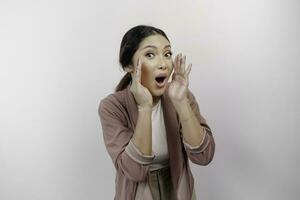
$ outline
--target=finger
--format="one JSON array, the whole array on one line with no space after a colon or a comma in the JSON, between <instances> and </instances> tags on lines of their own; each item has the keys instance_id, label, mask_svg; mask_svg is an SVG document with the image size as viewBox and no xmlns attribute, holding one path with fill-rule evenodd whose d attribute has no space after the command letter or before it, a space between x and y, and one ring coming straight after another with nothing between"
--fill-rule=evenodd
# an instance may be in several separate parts
<instances>
[{"instance_id":1,"label":"finger","mask_svg":"<svg viewBox=\"0 0 300 200\"><path fill-rule=\"evenodd\" d=\"M180 53L179 60L178 71L181 75L182 71L182 53Z\"/></svg>"},{"instance_id":2,"label":"finger","mask_svg":"<svg viewBox=\"0 0 300 200\"><path fill-rule=\"evenodd\" d=\"M172 59L173 72L175 73L176 69L176 61L177 57L176 55L174 59Z\"/></svg>"},{"instance_id":3,"label":"finger","mask_svg":"<svg viewBox=\"0 0 300 200\"><path fill-rule=\"evenodd\" d=\"M185 72L184 76L186 80L188 80L189 76L192 66L192 64L189 64Z\"/></svg>"},{"instance_id":4,"label":"finger","mask_svg":"<svg viewBox=\"0 0 300 200\"><path fill-rule=\"evenodd\" d=\"M185 72L186 60L186 56L184 56L182 57L181 66L181 72L184 76Z\"/></svg>"},{"instance_id":5,"label":"finger","mask_svg":"<svg viewBox=\"0 0 300 200\"><path fill-rule=\"evenodd\" d=\"M176 75L175 71L172 75L172 80L171 78L172 82L174 79L175 81Z\"/></svg>"},{"instance_id":6,"label":"finger","mask_svg":"<svg viewBox=\"0 0 300 200\"><path fill-rule=\"evenodd\" d=\"M138 70L139 58L137 61L137 64L134 64L134 66L133 69L134 67L132 79L135 81L138 81Z\"/></svg>"},{"instance_id":7,"label":"finger","mask_svg":"<svg viewBox=\"0 0 300 200\"><path fill-rule=\"evenodd\" d=\"M136 77L137 75L136 70L137 72L136 67L137 66L133 66L132 79L134 82L135 82L137 78Z\"/></svg>"},{"instance_id":8,"label":"finger","mask_svg":"<svg viewBox=\"0 0 300 200\"><path fill-rule=\"evenodd\" d=\"M175 62L176 61L172 60L172 65L173 69L172 67L172 72L171 73L175 71Z\"/></svg>"},{"instance_id":9,"label":"finger","mask_svg":"<svg viewBox=\"0 0 300 200\"><path fill-rule=\"evenodd\" d=\"M176 55L174 62L173 60L174 73L178 73L178 66L177 68L178 64L178 55Z\"/></svg>"},{"instance_id":10,"label":"finger","mask_svg":"<svg viewBox=\"0 0 300 200\"><path fill-rule=\"evenodd\" d=\"M141 67L142 63L140 58L139 57L136 69L136 78L138 82L141 82Z\"/></svg>"},{"instance_id":11,"label":"finger","mask_svg":"<svg viewBox=\"0 0 300 200\"><path fill-rule=\"evenodd\" d=\"M188 83L189 81L190 73L192 69L192 63L190 64L189 65L186 70L184 75L185 79L185 81L186 79Z\"/></svg>"},{"instance_id":12,"label":"finger","mask_svg":"<svg viewBox=\"0 0 300 200\"><path fill-rule=\"evenodd\" d=\"M180 55L179 53L177 58L176 65L177 63L176 69L176 73L180 73Z\"/></svg>"},{"instance_id":13,"label":"finger","mask_svg":"<svg viewBox=\"0 0 300 200\"><path fill-rule=\"evenodd\" d=\"M182 53L181 52L179 56L178 69L178 73L182 73L181 68L182 57Z\"/></svg>"}]
</instances>

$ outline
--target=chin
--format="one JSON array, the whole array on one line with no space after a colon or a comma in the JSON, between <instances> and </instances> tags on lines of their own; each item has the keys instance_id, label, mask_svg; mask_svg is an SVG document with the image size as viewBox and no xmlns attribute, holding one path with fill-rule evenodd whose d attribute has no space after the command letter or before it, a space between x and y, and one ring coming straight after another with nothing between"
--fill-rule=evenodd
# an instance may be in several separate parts
<instances>
[{"instance_id":1,"label":"chin","mask_svg":"<svg viewBox=\"0 0 300 200\"><path fill-rule=\"evenodd\" d=\"M155 84L155 83L149 87L148 88L153 97L161 97L166 91L168 86L168 82L166 82L163 87L160 87Z\"/></svg>"},{"instance_id":2,"label":"chin","mask_svg":"<svg viewBox=\"0 0 300 200\"><path fill-rule=\"evenodd\" d=\"M153 97L160 97L165 93L166 89L164 88L160 89L156 89L151 92Z\"/></svg>"}]
</instances>

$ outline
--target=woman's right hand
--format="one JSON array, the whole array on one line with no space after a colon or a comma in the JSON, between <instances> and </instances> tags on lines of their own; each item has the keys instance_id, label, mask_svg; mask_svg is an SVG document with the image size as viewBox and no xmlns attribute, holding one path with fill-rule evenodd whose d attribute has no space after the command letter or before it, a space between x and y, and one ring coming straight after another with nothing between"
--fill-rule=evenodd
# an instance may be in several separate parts
<instances>
[{"instance_id":1,"label":"woman's right hand","mask_svg":"<svg viewBox=\"0 0 300 200\"><path fill-rule=\"evenodd\" d=\"M133 94L136 101L139 106L143 108L145 107L152 108L153 100L152 96L149 90L141 84L141 77L142 71L141 69L142 63L141 59L138 59L138 61L137 66L134 67L134 71L132 74L132 83L130 89L130 90Z\"/></svg>"}]
</instances>

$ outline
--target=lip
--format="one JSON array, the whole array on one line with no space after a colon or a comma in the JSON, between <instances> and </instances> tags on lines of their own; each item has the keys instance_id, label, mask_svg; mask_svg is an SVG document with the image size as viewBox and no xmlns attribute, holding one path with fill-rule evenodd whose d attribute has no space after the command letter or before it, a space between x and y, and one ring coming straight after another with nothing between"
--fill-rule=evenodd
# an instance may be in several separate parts
<instances>
[{"instance_id":1,"label":"lip","mask_svg":"<svg viewBox=\"0 0 300 200\"><path fill-rule=\"evenodd\" d=\"M167 77L168 74L166 73L160 73L155 76L156 77Z\"/></svg>"}]
</instances>

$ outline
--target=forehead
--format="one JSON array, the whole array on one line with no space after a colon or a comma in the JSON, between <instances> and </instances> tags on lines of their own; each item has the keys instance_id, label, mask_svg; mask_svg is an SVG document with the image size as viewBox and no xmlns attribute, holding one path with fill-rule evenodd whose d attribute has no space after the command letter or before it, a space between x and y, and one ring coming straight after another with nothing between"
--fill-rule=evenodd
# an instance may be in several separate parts
<instances>
[{"instance_id":1,"label":"forehead","mask_svg":"<svg viewBox=\"0 0 300 200\"><path fill-rule=\"evenodd\" d=\"M154 34L156 35L152 35L145 38L140 44L139 49L141 50L147 46L149 45L154 46L158 47L156 48L162 48L162 50L165 46L170 45L169 41L163 36L158 34Z\"/></svg>"}]
</instances>

